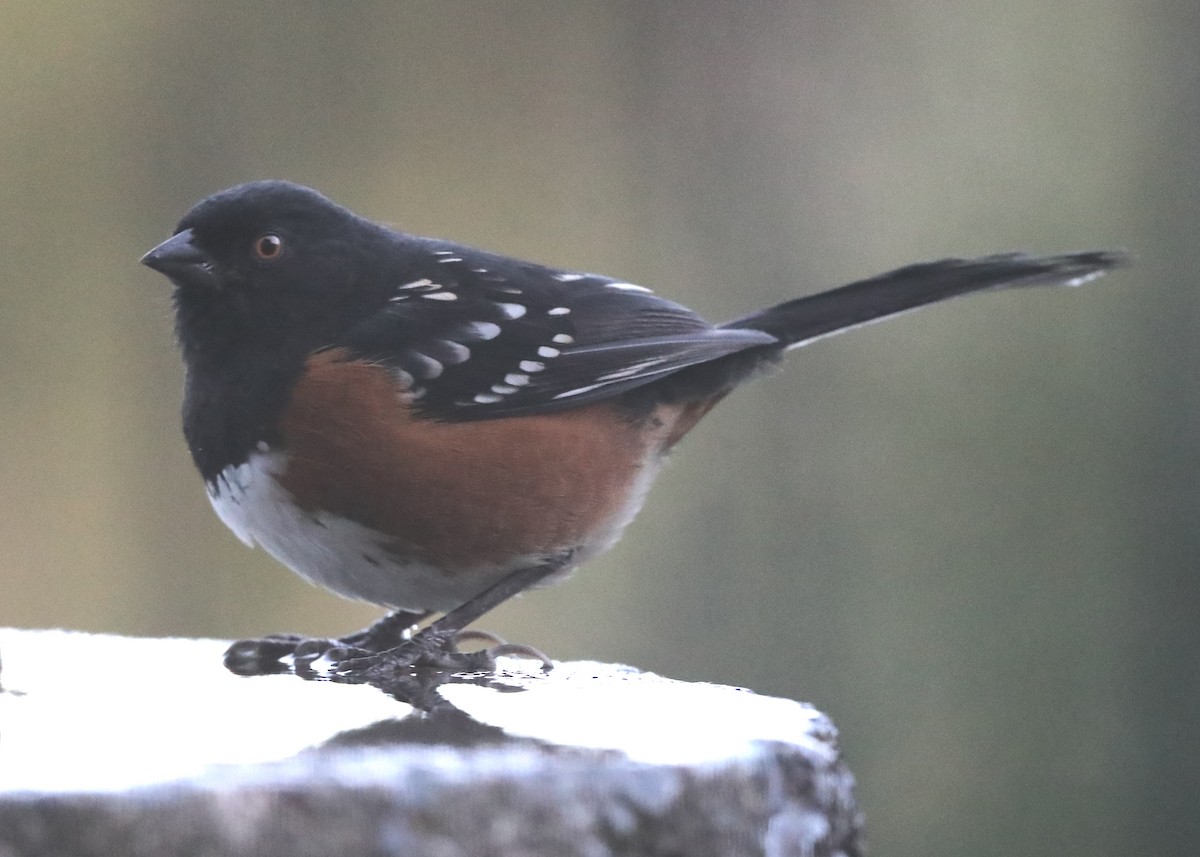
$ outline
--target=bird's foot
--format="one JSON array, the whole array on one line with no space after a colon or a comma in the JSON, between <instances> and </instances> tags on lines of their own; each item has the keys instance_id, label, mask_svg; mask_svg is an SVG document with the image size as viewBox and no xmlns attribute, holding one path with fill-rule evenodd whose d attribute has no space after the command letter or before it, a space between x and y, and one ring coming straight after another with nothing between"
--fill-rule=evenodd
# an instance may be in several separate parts
<instances>
[{"instance_id":1,"label":"bird's foot","mask_svg":"<svg viewBox=\"0 0 1200 857\"><path fill-rule=\"evenodd\" d=\"M294 671L305 678L328 677L334 680L368 682L387 680L401 671L422 667L459 672L491 672L499 655L527 656L540 661L546 672L554 666L548 657L533 647L508 643L489 633L465 630L466 626L494 607L558 571L568 568L576 552L569 548L534 565L518 568L412 636L412 626L431 615L427 612L396 611L364 631L338 640L313 639L292 635L275 635L260 639L235 642L225 653L225 666L238 675L260 675ZM473 652L459 652L459 642L481 639L493 645ZM314 669L315 662L325 659L331 668Z\"/></svg>"},{"instance_id":2,"label":"bird's foot","mask_svg":"<svg viewBox=\"0 0 1200 857\"><path fill-rule=\"evenodd\" d=\"M347 682L374 682L392 679L401 673L421 668L458 672L486 672L495 670L496 658L503 656L527 657L540 661L545 672L554 666L545 654L530 646L509 643L496 635L480 630L451 631L430 628L411 636L411 629L424 615L415 613L394 613L367 629L338 639L314 638L291 634L280 634L234 642L225 652L225 667L237 675L252 676L293 672L304 678L326 678ZM480 641L487 644L485 648L460 652L460 644Z\"/></svg>"},{"instance_id":3,"label":"bird's foot","mask_svg":"<svg viewBox=\"0 0 1200 857\"><path fill-rule=\"evenodd\" d=\"M427 612L396 611L363 630L338 639L315 638L294 634L275 634L260 638L235 641L225 652L224 661L226 668L237 675L250 676L287 673L298 667L311 670L312 663L336 651L340 654L347 653L352 657L363 657L393 649L409 638L415 625L428 616Z\"/></svg>"},{"instance_id":4,"label":"bird's foot","mask_svg":"<svg viewBox=\"0 0 1200 857\"><path fill-rule=\"evenodd\" d=\"M376 653L363 653L348 649L330 650L325 655L333 662L328 675L335 681L378 684L392 682L400 676L422 668L463 673L495 671L497 658L503 656L527 657L540 661L544 671L552 670L554 664L544 653L530 646L509 643L491 633L477 630L461 631L442 631L427 629L392 649ZM490 644L485 648L464 652L459 650L460 643L482 641Z\"/></svg>"}]
</instances>

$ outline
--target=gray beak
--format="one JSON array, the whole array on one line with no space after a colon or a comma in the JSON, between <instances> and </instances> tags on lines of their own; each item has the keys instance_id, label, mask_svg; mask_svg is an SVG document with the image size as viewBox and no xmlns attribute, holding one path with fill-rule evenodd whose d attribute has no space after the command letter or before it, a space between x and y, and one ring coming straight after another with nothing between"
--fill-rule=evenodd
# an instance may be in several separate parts
<instances>
[{"instance_id":1,"label":"gray beak","mask_svg":"<svg viewBox=\"0 0 1200 857\"><path fill-rule=\"evenodd\" d=\"M218 285L213 263L210 257L193 243L194 234L190 228L176 234L151 250L140 259L141 263L163 274L177 285L214 288Z\"/></svg>"}]
</instances>

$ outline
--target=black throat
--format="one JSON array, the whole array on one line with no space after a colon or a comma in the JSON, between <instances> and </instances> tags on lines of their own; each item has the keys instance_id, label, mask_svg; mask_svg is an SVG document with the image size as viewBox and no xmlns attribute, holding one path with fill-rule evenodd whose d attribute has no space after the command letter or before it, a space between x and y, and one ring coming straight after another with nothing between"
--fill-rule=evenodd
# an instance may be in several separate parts
<instances>
[{"instance_id":1,"label":"black throat","mask_svg":"<svg viewBox=\"0 0 1200 857\"><path fill-rule=\"evenodd\" d=\"M183 429L194 463L207 483L213 484L224 469L244 463L262 444L276 446L281 442L277 427L291 390L303 369L310 347L268 326L250 330L244 328L246 315L232 312L207 295L176 289L176 333L183 355L186 373L182 412Z\"/></svg>"}]
</instances>

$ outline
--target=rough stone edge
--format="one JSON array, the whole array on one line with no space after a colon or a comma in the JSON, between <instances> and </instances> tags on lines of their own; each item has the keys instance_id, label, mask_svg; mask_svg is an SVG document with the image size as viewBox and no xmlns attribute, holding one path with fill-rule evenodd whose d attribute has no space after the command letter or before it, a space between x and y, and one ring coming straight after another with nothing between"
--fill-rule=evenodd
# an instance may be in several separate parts
<instances>
[{"instance_id":1,"label":"rough stone edge","mask_svg":"<svg viewBox=\"0 0 1200 857\"><path fill-rule=\"evenodd\" d=\"M588 857L615 855L685 855L699 857L738 855L862 855L861 825L852 776L840 759L816 760L792 745L762 743L756 755L703 766L657 766L631 762L616 753L549 754L531 748L489 748L413 754L407 750L310 754L281 764L228 772L223 776L117 794L9 795L0 801L0 857L123 855L130 857L251 854L260 857L322 855L552 855Z\"/></svg>"}]
</instances>

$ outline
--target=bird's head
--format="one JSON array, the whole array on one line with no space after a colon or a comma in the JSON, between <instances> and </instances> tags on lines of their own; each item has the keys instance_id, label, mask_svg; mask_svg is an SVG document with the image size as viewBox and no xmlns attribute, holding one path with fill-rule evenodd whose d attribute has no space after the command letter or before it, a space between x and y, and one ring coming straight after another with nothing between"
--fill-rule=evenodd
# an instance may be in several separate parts
<instances>
[{"instance_id":1,"label":"bird's head","mask_svg":"<svg viewBox=\"0 0 1200 857\"><path fill-rule=\"evenodd\" d=\"M378 265L393 234L338 205L311 189L285 181L258 181L232 187L201 200L180 220L172 236L142 257L142 263L166 276L174 284L179 336L185 351L240 344L239 339L260 339L274 346L291 339L298 348L311 348L373 308L380 279Z\"/></svg>"}]
</instances>

